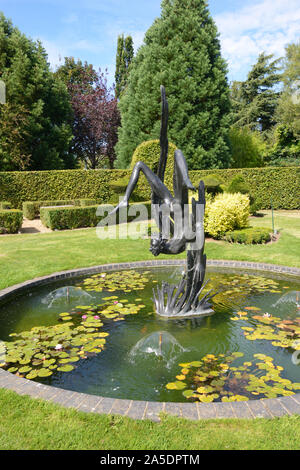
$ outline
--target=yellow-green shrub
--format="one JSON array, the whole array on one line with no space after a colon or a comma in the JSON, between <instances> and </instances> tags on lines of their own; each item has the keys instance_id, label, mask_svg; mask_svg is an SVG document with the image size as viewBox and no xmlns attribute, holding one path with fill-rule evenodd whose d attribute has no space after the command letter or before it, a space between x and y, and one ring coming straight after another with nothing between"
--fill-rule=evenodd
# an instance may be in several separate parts
<instances>
[{"instance_id":1,"label":"yellow-green shrub","mask_svg":"<svg viewBox=\"0 0 300 470\"><path fill-rule=\"evenodd\" d=\"M243 228L248 226L248 219L250 212L250 202L248 196L237 193L233 194L226 193L217 195L213 201L208 200L206 207L206 214L204 223L205 231L214 238L221 238L226 232Z\"/></svg>"}]
</instances>

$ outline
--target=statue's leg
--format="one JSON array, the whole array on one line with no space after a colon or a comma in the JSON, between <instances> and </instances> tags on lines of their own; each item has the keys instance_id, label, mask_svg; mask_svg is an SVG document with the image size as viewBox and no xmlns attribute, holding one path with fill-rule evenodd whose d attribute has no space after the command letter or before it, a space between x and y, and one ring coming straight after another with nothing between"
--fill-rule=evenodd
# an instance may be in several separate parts
<instances>
[{"instance_id":1,"label":"statue's leg","mask_svg":"<svg viewBox=\"0 0 300 470\"><path fill-rule=\"evenodd\" d=\"M136 186L138 182L140 173L141 172L144 174L150 186L153 193L157 195L159 199L163 201L169 205L174 198L170 192L155 173L143 162L137 162L132 172L131 177L129 182L123 199L115 209L112 213L117 212L123 207L127 207L129 202L130 197Z\"/></svg>"},{"instance_id":2,"label":"statue's leg","mask_svg":"<svg viewBox=\"0 0 300 470\"><path fill-rule=\"evenodd\" d=\"M189 189L195 191L196 190L189 178L188 171L187 163L182 151L176 149L174 160L174 192L175 198L183 203L187 202L183 200L186 196L186 190Z\"/></svg>"}]
</instances>

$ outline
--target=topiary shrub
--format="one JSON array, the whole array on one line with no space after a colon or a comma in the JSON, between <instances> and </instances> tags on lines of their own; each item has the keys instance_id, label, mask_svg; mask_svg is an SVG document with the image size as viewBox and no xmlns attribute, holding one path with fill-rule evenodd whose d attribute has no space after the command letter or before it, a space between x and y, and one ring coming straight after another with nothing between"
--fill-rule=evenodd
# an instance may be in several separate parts
<instances>
[{"instance_id":1,"label":"topiary shrub","mask_svg":"<svg viewBox=\"0 0 300 470\"><path fill-rule=\"evenodd\" d=\"M211 195L214 196L219 193L223 193L222 185L222 181L218 176L214 174L209 174L211 175L204 176L203 180L205 185L206 192Z\"/></svg>"},{"instance_id":2,"label":"topiary shrub","mask_svg":"<svg viewBox=\"0 0 300 470\"><path fill-rule=\"evenodd\" d=\"M132 170L137 162L140 161L144 162L154 173L157 173L160 156L160 144L159 140L150 140L142 143L135 150L131 161L130 170ZM174 154L177 147L173 144L169 142L168 156L166 165L165 174L165 182L170 189L172 189L173 176L174 164ZM136 190L140 198L144 200L150 199L151 192L144 176L141 176Z\"/></svg>"},{"instance_id":3,"label":"topiary shrub","mask_svg":"<svg viewBox=\"0 0 300 470\"><path fill-rule=\"evenodd\" d=\"M250 190L249 184L245 182L245 181L242 175L236 175L230 182L226 189L226 192L230 193L234 193L249 194Z\"/></svg>"},{"instance_id":4,"label":"topiary shrub","mask_svg":"<svg viewBox=\"0 0 300 470\"><path fill-rule=\"evenodd\" d=\"M23 215L22 211L12 209L14 210L1 210L0 213L0 233L7 233L11 234L19 232L22 226L23 220Z\"/></svg>"},{"instance_id":5,"label":"topiary shrub","mask_svg":"<svg viewBox=\"0 0 300 470\"><path fill-rule=\"evenodd\" d=\"M254 214L257 212L258 208L254 198L250 193L250 186L245 180L242 175L236 175L231 181L225 190L227 192L232 194L237 193L246 194L249 196L250 202L250 214Z\"/></svg>"},{"instance_id":6,"label":"topiary shrub","mask_svg":"<svg viewBox=\"0 0 300 470\"><path fill-rule=\"evenodd\" d=\"M250 213L250 204L248 196L238 193L234 194L224 193L216 196L212 202L208 201L206 208L206 213L204 222L205 232L217 239L222 237L226 232L235 230L236 229L240 229L248 226L248 220Z\"/></svg>"},{"instance_id":7,"label":"topiary shrub","mask_svg":"<svg viewBox=\"0 0 300 470\"><path fill-rule=\"evenodd\" d=\"M232 243L251 244L261 244L269 242L271 239L271 231L265 228L255 227L250 227L240 230L236 230L228 232L224 235L224 240Z\"/></svg>"}]
</instances>

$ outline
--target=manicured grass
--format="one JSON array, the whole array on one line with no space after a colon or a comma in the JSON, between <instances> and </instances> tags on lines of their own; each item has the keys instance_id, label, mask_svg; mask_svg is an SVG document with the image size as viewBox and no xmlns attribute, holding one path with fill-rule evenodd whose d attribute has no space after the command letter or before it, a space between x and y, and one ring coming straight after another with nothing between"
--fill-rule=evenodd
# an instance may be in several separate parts
<instances>
[{"instance_id":1,"label":"manicured grass","mask_svg":"<svg viewBox=\"0 0 300 470\"><path fill-rule=\"evenodd\" d=\"M300 417L287 417L271 420L259 419L253 420L215 420L195 422L171 417L164 417L161 423L154 423L150 421L135 421L118 416L112 416L88 414L64 408L38 400L19 396L11 391L1 391L0 396L0 449L32 449L103 450L197 450L256 449L261 450L298 449L300 438Z\"/></svg>"},{"instance_id":2,"label":"manicured grass","mask_svg":"<svg viewBox=\"0 0 300 470\"><path fill-rule=\"evenodd\" d=\"M43 401L31 399L6 390L0 390L0 449L67 449L132 450L143 449L147 450L232 449L298 449L300 438L300 417L287 417L271 420L217 420L194 422L165 416L160 424L147 421L133 421L127 418L86 414L63 408ZM42 234L0 236L0 289L25 280L63 270L96 265L106 263L154 259L149 251L149 240L98 240L95 229L80 230ZM224 242L207 242L206 253L210 259L231 259L279 264L300 267L300 213L279 211L275 215L275 227L281 231L281 236L278 242L262 246L231 245ZM265 217L251 218L251 226L271 227L271 217L270 212L265 211Z\"/></svg>"},{"instance_id":3,"label":"manicured grass","mask_svg":"<svg viewBox=\"0 0 300 470\"><path fill-rule=\"evenodd\" d=\"M0 289L25 280L63 270L115 262L121 262L154 259L149 250L149 240L142 239L130 240L125 239L113 240L101 240L97 237L95 228L89 229L39 234L31 234L0 236ZM300 217L295 217L293 212L278 211L275 215L276 228L281 230L281 236L278 242L272 244L247 246L222 242L206 242L206 252L208 259L232 259L246 261L254 261L300 267ZM270 212L264 211L267 215L263 217L251 218L250 225L272 227Z\"/></svg>"}]
</instances>

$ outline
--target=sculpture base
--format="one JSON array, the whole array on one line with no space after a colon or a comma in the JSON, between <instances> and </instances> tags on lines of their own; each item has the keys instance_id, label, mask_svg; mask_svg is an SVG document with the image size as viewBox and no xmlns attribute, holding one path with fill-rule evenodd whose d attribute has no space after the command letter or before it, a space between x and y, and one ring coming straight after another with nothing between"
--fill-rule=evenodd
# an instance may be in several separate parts
<instances>
[{"instance_id":1,"label":"sculpture base","mask_svg":"<svg viewBox=\"0 0 300 470\"><path fill-rule=\"evenodd\" d=\"M163 312L157 311L156 310L157 315L167 320L174 319L186 319L199 318L213 315L215 313L213 309L209 306L198 311L191 311L184 313L178 312L180 313L176 313L161 311Z\"/></svg>"},{"instance_id":2,"label":"sculpture base","mask_svg":"<svg viewBox=\"0 0 300 470\"><path fill-rule=\"evenodd\" d=\"M212 315L214 313L210 301L213 296L210 291L200 299L199 297L205 285L204 285L199 289L189 285L185 276L178 285L173 285L163 282L162 285L153 290L153 299L156 312L159 316L168 319L181 319L201 317Z\"/></svg>"}]
</instances>

